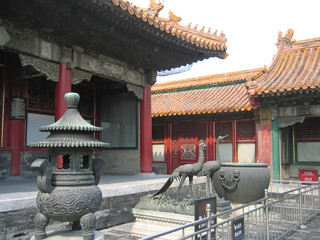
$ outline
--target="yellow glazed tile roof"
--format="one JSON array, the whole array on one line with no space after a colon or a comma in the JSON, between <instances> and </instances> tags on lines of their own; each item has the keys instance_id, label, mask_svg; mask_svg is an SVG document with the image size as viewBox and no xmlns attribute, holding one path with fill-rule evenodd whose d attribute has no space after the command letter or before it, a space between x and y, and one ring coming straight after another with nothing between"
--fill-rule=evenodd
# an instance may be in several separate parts
<instances>
[{"instance_id":1,"label":"yellow glazed tile roof","mask_svg":"<svg viewBox=\"0 0 320 240\"><path fill-rule=\"evenodd\" d=\"M279 32L278 47L278 51L272 63L263 76L257 80L248 83L249 91L250 94L256 96L263 95L281 95L287 92L300 91L314 89L319 89L320 85L320 38L317 38L300 41L292 40L293 30L288 30L288 33L284 36Z\"/></svg>"},{"instance_id":2,"label":"yellow glazed tile roof","mask_svg":"<svg viewBox=\"0 0 320 240\"><path fill-rule=\"evenodd\" d=\"M277 45L278 43L278 51L270 67L219 74L201 77L155 84L152 88L152 117L160 117L186 115L210 114L234 112L249 111L258 107L252 105L252 97L275 95L280 96L290 92L299 91L320 91L320 38L317 38L299 41L292 40L293 30L289 30L283 37L280 31Z\"/></svg>"},{"instance_id":3,"label":"yellow glazed tile roof","mask_svg":"<svg viewBox=\"0 0 320 240\"><path fill-rule=\"evenodd\" d=\"M236 72L220 74L169 82L155 84L151 89L152 93L152 117L178 116L183 115L192 115L209 114L248 111L251 111L254 107L252 106L250 97L247 91L246 83L249 81L254 80L263 74L263 68L248 70Z\"/></svg>"},{"instance_id":4,"label":"yellow glazed tile roof","mask_svg":"<svg viewBox=\"0 0 320 240\"><path fill-rule=\"evenodd\" d=\"M227 40L223 32L218 36L216 32L211 33L211 29L208 29L205 33L205 27L202 27L199 31L197 25L192 28L191 25L183 26L179 24L180 18L176 16L170 11L168 19L157 16L163 7L163 3L157 3L153 0L150 1L150 5L147 9L139 7L134 5L128 1L122 0L108 0L113 2L117 6L121 7L121 8L142 21L147 23L155 28L159 29L165 33L175 37L183 41L191 44L198 48L202 48L203 50L213 52L215 56L221 58L225 58L229 55L226 52L227 48L226 44Z\"/></svg>"}]
</instances>

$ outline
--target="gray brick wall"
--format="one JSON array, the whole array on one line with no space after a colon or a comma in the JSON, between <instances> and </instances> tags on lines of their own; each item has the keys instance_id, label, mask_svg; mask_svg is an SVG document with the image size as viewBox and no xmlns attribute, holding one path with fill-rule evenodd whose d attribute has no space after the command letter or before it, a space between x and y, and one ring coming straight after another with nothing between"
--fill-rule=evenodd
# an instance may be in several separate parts
<instances>
[{"instance_id":1,"label":"gray brick wall","mask_svg":"<svg viewBox=\"0 0 320 240\"><path fill-rule=\"evenodd\" d=\"M11 168L11 151L1 151L0 154L0 180L4 179L10 176Z\"/></svg>"},{"instance_id":2,"label":"gray brick wall","mask_svg":"<svg viewBox=\"0 0 320 240\"><path fill-rule=\"evenodd\" d=\"M97 219L96 227L98 230L129 222L134 221L132 210L139 201L141 197L151 193L152 192L140 192L138 193L104 198L99 209L96 213ZM26 240L31 238L35 230L34 217L38 210L36 207L29 208L15 211L4 212L0 212L0 240ZM51 220L47 229L52 230L64 228L70 228L70 224L66 223L62 223ZM205 197L205 183L201 184L195 184L194 189L196 196ZM181 196L185 196L190 195L191 197L189 186L187 185L181 189ZM173 198L175 197L177 188L172 188L168 189L168 195Z\"/></svg>"}]
</instances>

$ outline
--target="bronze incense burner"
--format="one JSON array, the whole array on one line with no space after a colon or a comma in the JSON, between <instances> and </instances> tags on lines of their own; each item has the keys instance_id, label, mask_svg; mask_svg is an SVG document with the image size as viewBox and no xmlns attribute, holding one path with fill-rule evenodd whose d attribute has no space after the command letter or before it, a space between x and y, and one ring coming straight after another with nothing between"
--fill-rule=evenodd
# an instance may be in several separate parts
<instances>
[{"instance_id":1,"label":"bronze incense burner","mask_svg":"<svg viewBox=\"0 0 320 240\"><path fill-rule=\"evenodd\" d=\"M73 222L72 230L83 230L83 239L88 240L94 239L94 232L96 219L94 212L98 210L102 199L102 195L101 191L97 185L99 182L99 171L92 157L93 148L97 148L108 147L109 144L102 142L93 137L93 132L102 131L102 128L91 125L85 120L81 116L77 108L80 98L77 93L66 93L65 100L68 108L64 115L56 122L47 126L41 127L40 131L50 132L50 134L44 141L33 143L29 147L49 148L49 159L38 159L33 162L32 167L38 171L37 183L39 190L37 198L37 204L39 211L35 218L36 229L35 236L35 240L47 238L45 229L50 219L63 222Z\"/></svg>"}]
</instances>

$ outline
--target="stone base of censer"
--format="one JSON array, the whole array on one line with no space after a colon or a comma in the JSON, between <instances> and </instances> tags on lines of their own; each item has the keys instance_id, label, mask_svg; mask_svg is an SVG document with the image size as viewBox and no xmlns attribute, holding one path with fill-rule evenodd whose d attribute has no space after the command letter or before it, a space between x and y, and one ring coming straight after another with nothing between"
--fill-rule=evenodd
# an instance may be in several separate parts
<instances>
[{"instance_id":1,"label":"stone base of censer","mask_svg":"<svg viewBox=\"0 0 320 240\"><path fill-rule=\"evenodd\" d=\"M50 234L51 233L48 233L46 238L43 239L47 240L83 240L83 231L80 230L76 231L69 230L65 230L59 232L55 231ZM104 234L98 231L94 231L94 240L104 240ZM32 237L31 240L35 240L35 237Z\"/></svg>"}]
</instances>

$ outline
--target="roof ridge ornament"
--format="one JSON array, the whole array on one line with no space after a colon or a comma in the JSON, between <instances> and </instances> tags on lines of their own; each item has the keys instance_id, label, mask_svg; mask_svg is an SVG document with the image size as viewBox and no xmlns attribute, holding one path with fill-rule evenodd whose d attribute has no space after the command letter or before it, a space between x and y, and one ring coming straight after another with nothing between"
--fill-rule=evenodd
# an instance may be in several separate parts
<instances>
[{"instance_id":1,"label":"roof ridge ornament","mask_svg":"<svg viewBox=\"0 0 320 240\"><path fill-rule=\"evenodd\" d=\"M287 33L283 36L282 35L282 31L279 31L278 36L278 40L276 46L277 44L279 48L280 45L283 45L283 47L290 48L293 46L291 45L297 41L293 39L292 39L294 32L294 30L292 29L288 29Z\"/></svg>"},{"instance_id":2,"label":"roof ridge ornament","mask_svg":"<svg viewBox=\"0 0 320 240\"><path fill-rule=\"evenodd\" d=\"M158 17L160 11L164 8L164 4L162 3L166 0L159 0L157 4L155 0L149 0L149 5L147 9L143 9L142 7L142 11L145 13L149 13L154 19L154 17Z\"/></svg>"},{"instance_id":3,"label":"roof ridge ornament","mask_svg":"<svg viewBox=\"0 0 320 240\"><path fill-rule=\"evenodd\" d=\"M176 25L180 24L179 23L182 19L183 18L179 17L176 15L170 10L169 13L169 23Z\"/></svg>"},{"instance_id":4,"label":"roof ridge ornament","mask_svg":"<svg viewBox=\"0 0 320 240\"><path fill-rule=\"evenodd\" d=\"M178 23L183 19L177 16L171 11L169 13L169 18L160 17L159 13L164 7L163 2L166 0L149 0L149 4L148 8L144 8L138 7L132 4L128 4L128 0L112 0L115 5L120 6L122 10L126 11L130 14L148 23L155 28L165 32L170 35L180 39L188 44L195 45L196 48L200 48L206 53L212 54L216 57L223 59L225 59L228 55L226 51L227 49L226 43L227 41L226 35L222 32L218 35L218 31L212 32L211 34L211 28L206 29L206 27L198 28L197 24L192 27L190 22L190 24L186 26L183 26Z\"/></svg>"}]
</instances>

